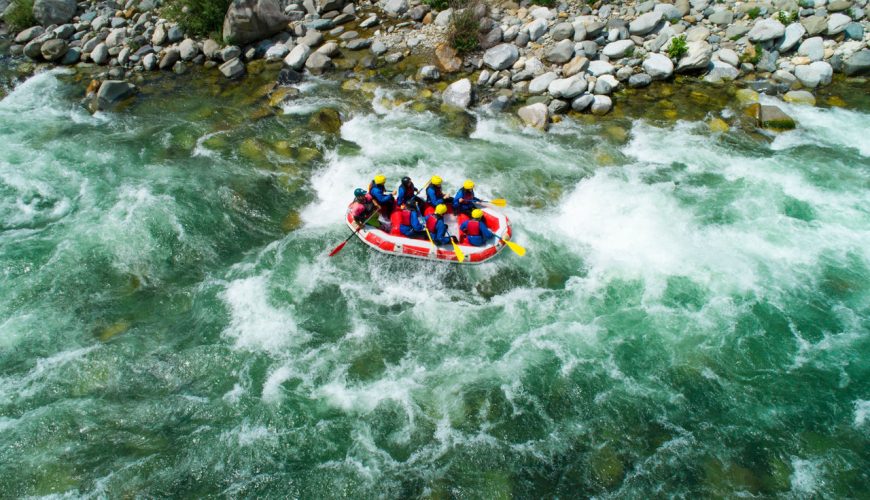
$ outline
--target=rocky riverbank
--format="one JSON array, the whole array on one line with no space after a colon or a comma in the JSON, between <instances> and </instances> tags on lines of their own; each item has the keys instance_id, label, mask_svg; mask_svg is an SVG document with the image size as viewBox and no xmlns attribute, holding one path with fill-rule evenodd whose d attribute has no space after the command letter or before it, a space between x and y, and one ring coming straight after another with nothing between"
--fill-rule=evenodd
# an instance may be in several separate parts
<instances>
[{"instance_id":1,"label":"rocky riverbank","mask_svg":"<svg viewBox=\"0 0 870 500\"><path fill-rule=\"evenodd\" d=\"M182 74L199 65L235 80L267 68L277 73L273 104L297 95L279 88L302 80L306 74L338 77L346 90L361 89L367 81L379 80L422 86L421 95L440 100L445 107L464 109L482 105L496 111L514 110L527 125L545 129L562 114L590 113L597 116L611 112L616 102L683 77L719 86L735 80L743 89L737 97L750 104L758 100L756 92L782 95L786 100L815 104L814 92L831 83L836 73L857 81L870 72L870 34L864 8L868 0L784 0L752 2L689 0L609 3L564 2L553 8L508 2L468 4L467 9L479 27L478 50L460 54L445 42L453 18L459 14L453 8L437 11L415 0L360 1L334 0L238 0L231 5L225 17L222 40L196 38L162 15L161 0L78 2L71 0L36 0L32 11L39 24L8 35L10 54L40 62L77 67L90 71L100 81L93 86L95 109L107 108L134 93L149 72L166 71ZM753 111L760 125L789 129L790 119L770 107L757 106Z\"/></svg>"}]
</instances>

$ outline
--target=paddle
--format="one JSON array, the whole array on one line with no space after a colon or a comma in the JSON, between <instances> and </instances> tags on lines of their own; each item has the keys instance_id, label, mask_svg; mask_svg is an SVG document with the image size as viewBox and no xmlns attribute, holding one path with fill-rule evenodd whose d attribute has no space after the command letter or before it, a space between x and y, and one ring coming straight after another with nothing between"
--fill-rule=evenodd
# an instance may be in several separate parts
<instances>
[{"instance_id":1,"label":"paddle","mask_svg":"<svg viewBox=\"0 0 870 500\"><path fill-rule=\"evenodd\" d=\"M372 213L372 214L363 224L350 235L340 244L331 251L328 256L331 257L335 255L341 251L350 239L356 235L374 216L378 214L377 210Z\"/></svg>"},{"instance_id":2,"label":"paddle","mask_svg":"<svg viewBox=\"0 0 870 500\"><path fill-rule=\"evenodd\" d=\"M506 207L507 203L505 199L495 199L488 201L482 200L481 203L485 203L500 207Z\"/></svg>"},{"instance_id":3,"label":"paddle","mask_svg":"<svg viewBox=\"0 0 870 500\"><path fill-rule=\"evenodd\" d=\"M465 259L465 256L457 244L445 229L445 234L450 240L453 247L454 252L457 258L458 262L462 263Z\"/></svg>"},{"instance_id":4,"label":"paddle","mask_svg":"<svg viewBox=\"0 0 870 500\"><path fill-rule=\"evenodd\" d=\"M510 249L514 252L519 256L524 256L526 253L526 249L519 245L510 241L507 241L501 238L496 236L497 240L498 239Z\"/></svg>"},{"instance_id":5,"label":"paddle","mask_svg":"<svg viewBox=\"0 0 870 500\"><path fill-rule=\"evenodd\" d=\"M419 204L415 204L415 206L418 216L422 220L425 232L432 246L435 251L437 257L437 247L434 242L428 229L425 218L423 218L422 214L419 208Z\"/></svg>"}]
</instances>

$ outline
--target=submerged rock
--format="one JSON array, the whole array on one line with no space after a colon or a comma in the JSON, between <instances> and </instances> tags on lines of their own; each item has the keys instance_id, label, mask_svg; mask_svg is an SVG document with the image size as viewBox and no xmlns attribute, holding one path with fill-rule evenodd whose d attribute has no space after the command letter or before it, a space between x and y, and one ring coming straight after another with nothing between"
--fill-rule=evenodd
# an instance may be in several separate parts
<instances>
[{"instance_id":1,"label":"submerged rock","mask_svg":"<svg viewBox=\"0 0 870 500\"><path fill-rule=\"evenodd\" d=\"M339 133L342 124L339 112L332 108L322 108L312 115L308 123L309 129L321 131L326 133L335 134Z\"/></svg>"},{"instance_id":2,"label":"submerged rock","mask_svg":"<svg viewBox=\"0 0 870 500\"><path fill-rule=\"evenodd\" d=\"M796 127L795 121L778 107L770 105L758 105L756 112L758 123L761 127L774 130L790 130Z\"/></svg>"},{"instance_id":3,"label":"submerged rock","mask_svg":"<svg viewBox=\"0 0 870 500\"><path fill-rule=\"evenodd\" d=\"M805 104L813 106L816 102L816 100L812 93L804 90L798 90L794 91L790 91L784 94L783 99L785 102L801 104Z\"/></svg>"},{"instance_id":4,"label":"submerged rock","mask_svg":"<svg viewBox=\"0 0 870 500\"><path fill-rule=\"evenodd\" d=\"M95 102L95 109L100 110L110 109L114 104L134 94L136 90L136 86L128 82L115 80L109 80L102 82L96 95Z\"/></svg>"}]
</instances>

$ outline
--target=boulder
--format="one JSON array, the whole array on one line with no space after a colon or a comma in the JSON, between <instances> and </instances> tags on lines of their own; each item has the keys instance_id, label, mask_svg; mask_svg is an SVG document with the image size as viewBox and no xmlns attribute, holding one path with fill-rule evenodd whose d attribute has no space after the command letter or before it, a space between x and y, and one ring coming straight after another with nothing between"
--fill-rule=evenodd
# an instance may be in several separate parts
<instances>
[{"instance_id":1,"label":"boulder","mask_svg":"<svg viewBox=\"0 0 870 500\"><path fill-rule=\"evenodd\" d=\"M715 12L708 17L709 21L714 24L721 26L726 26L732 23L733 19L733 14L730 10L726 9L715 11Z\"/></svg>"},{"instance_id":2,"label":"boulder","mask_svg":"<svg viewBox=\"0 0 870 500\"><path fill-rule=\"evenodd\" d=\"M108 49L105 43L98 43L93 50L90 55L91 60L96 64L100 65L108 63L109 56Z\"/></svg>"},{"instance_id":3,"label":"boulder","mask_svg":"<svg viewBox=\"0 0 870 500\"><path fill-rule=\"evenodd\" d=\"M349 41L346 46L348 50L359 50L368 49L372 43L371 39L365 38L357 38Z\"/></svg>"},{"instance_id":4,"label":"boulder","mask_svg":"<svg viewBox=\"0 0 870 500\"><path fill-rule=\"evenodd\" d=\"M587 88L587 82L581 75L576 75L568 78L556 79L551 82L548 87L549 94L555 98L560 99L571 99L582 94Z\"/></svg>"},{"instance_id":5,"label":"boulder","mask_svg":"<svg viewBox=\"0 0 870 500\"><path fill-rule=\"evenodd\" d=\"M632 40L628 39L629 40L620 40L607 44L602 51L603 54L612 60L620 59L621 58L634 49L635 45Z\"/></svg>"},{"instance_id":6,"label":"boulder","mask_svg":"<svg viewBox=\"0 0 870 500\"><path fill-rule=\"evenodd\" d=\"M688 51L679 61L676 68L676 72L683 72L704 69L709 65L712 53L712 48L708 42L701 41L687 43Z\"/></svg>"},{"instance_id":7,"label":"boulder","mask_svg":"<svg viewBox=\"0 0 870 500\"><path fill-rule=\"evenodd\" d=\"M538 19L528 24L528 29L529 39L532 41L537 41L547 30L547 21L544 19Z\"/></svg>"},{"instance_id":8,"label":"boulder","mask_svg":"<svg viewBox=\"0 0 870 500\"><path fill-rule=\"evenodd\" d=\"M385 43L384 43L379 40L375 40L371 45L370 50L373 55L378 56L385 54L388 50L388 48ZM461 68L461 59L459 59L459 64Z\"/></svg>"},{"instance_id":9,"label":"boulder","mask_svg":"<svg viewBox=\"0 0 870 500\"><path fill-rule=\"evenodd\" d=\"M45 32L44 28L41 26L34 26L21 31L18 33L14 40L16 44L25 44L31 41Z\"/></svg>"},{"instance_id":10,"label":"boulder","mask_svg":"<svg viewBox=\"0 0 870 500\"><path fill-rule=\"evenodd\" d=\"M324 73L329 70L333 69L335 67L333 61L329 57L322 53L314 52L308 58L305 63L305 68L314 75L319 75Z\"/></svg>"},{"instance_id":11,"label":"boulder","mask_svg":"<svg viewBox=\"0 0 870 500\"><path fill-rule=\"evenodd\" d=\"M446 105L462 109L467 109L471 103L473 98L473 90L471 82L468 78L464 78L449 85L442 94L442 102Z\"/></svg>"},{"instance_id":12,"label":"boulder","mask_svg":"<svg viewBox=\"0 0 870 500\"><path fill-rule=\"evenodd\" d=\"M728 64L736 67L740 65L739 57L735 51L727 48L723 48L716 52L715 57L719 60Z\"/></svg>"},{"instance_id":13,"label":"boulder","mask_svg":"<svg viewBox=\"0 0 870 500\"><path fill-rule=\"evenodd\" d=\"M640 73L638 74L634 74L629 77L628 84L629 88L641 88L649 86L651 84L652 80L651 76L645 73Z\"/></svg>"},{"instance_id":14,"label":"boulder","mask_svg":"<svg viewBox=\"0 0 870 500\"><path fill-rule=\"evenodd\" d=\"M280 85L285 86L300 82L303 78L302 74L291 68L282 68L279 72L277 79L277 83Z\"/></svg>"},{"instance_id":15,"label":"boulder","mask_svg":"<svg viewBox=\"0 0 870 500\"><path fill-rule=\"evenodd\" d=\"M215 41L211 39L206 39L203 43L202 51L206 58L211 60L215 58L219 53L220 49L220 45Z\"/></svg>"},{"instance_id":16,"label":"boulder","mask_svg":"<svg viewBox=\"0 0 870 500\"><path fill-rule=\"evenodd\" d=\"M166 42L167 38L166 31L163 24L159 24L154 30L151 37L151 41L152 45L158 46L162 46Z\"/></svg>"},{"instance_id":17,"label":"boulder","mask_svg":"<svg viewBox=\"0 0 870 500\"><path fill-rule=\"evenodd\" d=\"M811 106L815 106L816 100L812 93L804 90L795 90L787 92L783 95L783 100L786 102L798 104L806 104Z\"/></svg>"},{"instance_id":18,"label":"boulder","mask_svg":"<svg viewBox=\"0 0 870 500\"><path fill-rule=\"evenodd\" d=\"M768 18L756 22L748 35L751 42L764 42L778 38L784 35L785 31L785 26L777 20L772 18Z\"/></svg>"},{"instance_id":19,"label":"boulder","mask_svg":"<svg viewBox=\"0 0 870 500\"><path fill-rule=\"evenodd\" d=\"M453 12L453 8L448 8L438 13L433 22L436 26L446 27L449 25Z\"/></svg>"},{"instance_id":20,"label":"boulder","mask_svg":"<svg viewBox=\"0 0 870 500\"><path fill-rule=\"evenodd\" d=\"M40 49L43 58L49 61L55 61L63 57L67 52L69 45L65 40L59 39L52 39L43 43Z\"/></svg>"},{"instance_id":21,"label":"boulder","mask_svg":"<svg viewBox=\"0 0 870 500\"><path fill-rule=\"evenodd\" d=\"M385 12L390 15L396 17L401 15L408 11L409 6L407 0L386 0L382 7Z\"/></svg>"},{"instance_id":22,"label":"boulder","mask_svg":"<svg viewBox=\"0 0 870 500\"><path fill-rule=\"evenodd\" d=\"M778 49L780 53L785 53L793 49L803 37L806 33L806 29L799 23L792 23L786 27L783 39L780 43Z\"/></svg>"},{"instance_id":23,"label":"boulder","mask_svg":"<svg viewBox=\"0 0 870 500\"><path fill-rule=\"evenodd\" d=\"M158 69L158 62L156 54L150 53L143 56L142 63L145 70L152 71Z\"/></svg>"},{"instance_id":24,"label":"boulder","mask_svg":"<svg viewBox=\"0 0 870 500\"><path fill-rule=\"evenodd\" d=\"M43 43L40 39L36 39L31 41L23 47L23 51L24 55L32 59L37 59L41 57L41 47Z\"/></svg>"},{"instance_id":25,"label":"boulder","mask_svg":"<svg viewBox=\"0 0 870 500\"><path fill-rule=\"evenodd\" d=\"M663 80L671 77L674 72L674 65L670 58L662 54L656 53L652 53L647 55L647 56L643 63L643 70L654 80Z\"/></svg>"},{"instance_id":26,"label":"boulder","mask_svg":"<svg viewBox=\"0 0 870 500\"><path fill-rule=\"evenodd\" d=\"M826 17L815 15L801 19L801 23L807 31L808 36L814 36L822 34L827 28L827 22Z\"/></svg>"},{"instance_id":27,"label":"boulder","mask_svg":"<svg viewBox=\"0 0 870 500\"><path fill-rule=\"evenodd\" d=\"M587 71L590 74L597 77L598 76L606 74L613 74L615 71L615 67L608 62L604 61L596 60L597 61L592 61L588 64Z\"/></svg>"},{"instance_id":28,"label":"boulder","mask_svg":"<svg viewBox=\"0 0 870 500\"><path fill-rule=\"evenodd\" d=\"M421 67L418 73L419 80L426 81L435 81L439 80L441 76L440 72L436 66L430 65Z\"/></svg>"},{"instance_id":29,"label":"boulder","mask_svg":"<svg viewBox=\"0 0 870 500\"><path fill-rule=\"evenodd\" d=\"M538 6L540 7L530 8L529 14L532 18L537 19L547 20L554 19L557 15L555 11L548 8L544 6Z\"/></svg>"},{"instance_id":30,"label":"boulder","mask_svg":"<svg viewBox=\"0 0 870 500\"><path fill-rule=\"evenodd\" d=\"M227 43L236 44L248 44L271 36L287 28L289 19L282 10L281 3L274 0L233 0L225 16L223 26L223 38Z\"/></svg>"},{"instance_id":31,"label":"boulder","mask_svg":"<svg viewBox=\"0 0 870 500\"><path fill-rule=\"evenodd\" d=\"M594 100L594 96L590 94L585 94L575 98L572 102L571 107L573 111L581 112L587 109L591 105Z\"/></svg>"},{"instance_id":32,"label":"boulder","mask_svg":"<svg viewBox=\"0 0 870 500\"><path fill-rule=\"evenodd\" d=\"M798 54L807 57L812 61L821 61L824 57L824 53L825 51L822 37L813 37L807 39L802 42L798 49Z\"/></svg>"},{"instance_id":33,"label":"boulder","mask_svg":"<svg viewBox=\"0 0 870 500\"><path fill-rule=\"evenodd\" d=\"M589 62L588 58L581 56L575 56L572 60L565 64L562 68L562 76L569 77L582 72L585 71L588 66Z\"/></svg>"},{"instance_id":34,"label":"boulder","mask_svg":"<svg viewBox=\"0 0 870 500\"><path fill-rule=\"evenodd\" d=\"M225 62L240 56L243 54L240 47L231 45L224 48L220 51L220 59Z\"/></svg>"},{"instance_id":35,"label":"boulder","mask_svg":"<svg viewBox=\"0 0 870 500\"><path fill-rule=\"evenodd\" d=\"M268 61L277 61L282 60L286 57L290 50L288 46L283 43L277 43L268 48L265 53L264 58Z\"/></svg>"},{"instance_id":36,"label":"boulder","mask_svg":"<svg viewBox=\"0 0 870 500\"><path fill-rule=\"evenodd\" d=\"M850 17L846 15L838 13L834 13L828 18L826 31L828 35L835 35L840 33L844 31L847 25L852 21Z\"/></svg>"},{"instance_id":37,"label":"boulder","mask_svg":"<svg viewBox=\"0 0 870 500\"><path fill-rule=\"evenodd\" d=\"M284 64L297 71L301 70L304 67L307 60L311 53L311 48L307 45L301 44L294 47L284 59Z\"/></svg>"},{"instance_id":38,"label":"boulder","mask_svg":"<svg viewBox=\"0 0 870 500\"><path fill-rule=\"evenodd\" d=\"M652 11L654 12L648 12L637 17L637 18L630 22L628 27L629 31L632 35L643 36L653 31L662 19L662 14L659 12Z\"/></svg>"},{"instance_id":39,"label":"boulder","mask_svg":"<svg viewBox=\"0 0 870 500\"><path fill-rule=\"evenodd\" d=\"M194 59L199 53L199 48L195 41L189 38L181 42L179 46L179 53L182 60L186 61L190 61Z\"/></svg>"},{"instance_id":40,"label":"boulder","mask_svg":"<svg viewBox=\"0 0 870 500\"><path fill-rule=\"evenodd\" d=\"M557 64L562 64L567 62L573 58L574 54L574 41L566 39L557 43L551 48L546 57L549 62Z\"/></svg>"},{"instance_id":41,"label":"boulder","mask_svg":"<svg viewBox=\"0 0 870 500\"><path fill-rule=\"evenodd\" d=\"M608 113L612 108L612 101L610 97L605 95L595 95L591 103L591 112L596 115L604 115Z\"/></svg>"},{"instance_id":42,"label":"boulder","mask_svg":"<svg viewBox=\"0 0 870 500\"><path fill-rule=\"evenodd\" d=\"M134 94L136 90L135 85L124 81L114 80L105 80L100 86L97 92L95 101L96 109L101 110L110 109L116 103Z\"/></svg>"},{"instance_id":43,"label":"boulder","mask_svg":"<svg viewBox=\"0 0 870 500\"><path fill-rule=\"evenodd\" d=\"M813 88L830 84L833 73L833 69L829 63L822 61L817 61L807 65L803 65L795 67L795 75L800 83L805 87L809 88Z\"/></svg>"},{"instance_id":44,"label":"boulder","mask_svg":"<svg viewBox=\"0 0 870 500\"><path fill-rule=\"evenodd\" d=\"M866 75L870 74L870 49L864 49L853 54L843 61L843 71L846 76L853 76Z\"/></svg>"},{"instance_id":45,"label":"boulder","mask_svg":"<svg viewBox=\"0 0 870 500\"><path fill-rule=\"evenodd\" d=\"M437 64L444 73L451 73L459 71L462 66L462 60L458 55L457 51L447 43L440 43L434 51ZM513 49L516 54L516 48L511 45L508 46L513 48Z\"/></svg>"},{"instance_id":46,"label":"boulder","mask_svg":"<svg viewBox=\"0 0 870 500\"><path fill-rule=\"evenodd\" d=\"M574 26L570 23L566 22L562 22L555 25L551 30L551 36L555 41L559 41L567 39L573 39L574 35Z\"/></svg>"},{"instance_id":47,"label":"boulder","mask_svg":"<svg viewBox=\"0 0 870 500\"><path fill-rule=\"evenodd\" d=\"M653 11L661 14L663 19L670 21L675 21L680 19L683 14L674 5L670 4L663 3L655 4Z\"/></svg>"},{"instance_id":48,"label":"boulder","mask_svg":"<svg viewBox=\"0 0 870 500\"><path fill-rule=\"evenodd\" d=\"M559 77L556 73L551 71L538 76L532 80L529 84L528 92L535 95L544 93L548 89L550 84Z\"/></svg>"},{"instance_id":49,"label":"boulder","mask_svg":"<svg viewBox=\"0 0 870 500\"><path fill-rule=\"evenodd\" d=\"M593 93L597 95L609 95L618 87L619 83L617 79L612 75L603 75L599 77L595 83Z\"/></svg>"},{"instance_id":50,"label":"boulder","mask_svg":"<svg viewBox=\"0 0 870 500\"><path fill-rule=\"evenodd\" d=\"M237 57L228 61L224 63L219 67L219 71L226 77L232 79L240 77L245 74L245 67L241 60Z\"/></svg>"},{"instance_id":51,"label":"boulder","mask_svg":"<svg viewBox=\"0 0 870 500\"><path fill-rule=\"evenodd\" d=\"M308 128L310 129L332 134L339 134L342 124L340 114L338 111L332 108L322 108L313 114L309 119Z\"/></svg>"},{"instance_id":52,"label":"boulder","mask_svg":"<svg viewBox=\"0 0 870 500\"><path fill-rule=\"evenodd\" d=\"M79 62L81 58L81 50L77 47L69 48L60 61L60 64L65 65L70 65L75 64Z\"/></svg>"},{"instance_id":53,"label":"boulder","mask_svg":"<svg viewBox=\"0 0 870 500\"><path fill-rule=\"evenodd\" d=\"M794 120L779 108L771 105L759 105L757 114L758 125L764 128L776 130L787 130L794 129L796 125Z\"/></svg>"},{"instance_id":54,"label":"boulder","mask_svg":"<svg viewBox=\"0 0 870 500\"><path fill-rule=\"evenodd\" d=\"M483 58L483 62L486 66L495 71L499 71L511 67L518 58L519 54L517 47L512 44L503 43L487 50L484 54Z\"/></svg>"},{"instance_id":55,"label":"boulder","mask_svg":"<svg viewBox=\"0 0 870 500\"><path fill-rule=\"evenodd\" d=\"M704 78L704 81L712 83L722 83L722 82L735 80L738 76L739 72L735 67L725 62L718 60L716 60L711 63L712 67Z\"/></svg>"},{"instance_id":56,"label":"boulder","mask_svg":"<svg viewBox=\"0 0 870 500\"><path fill-rule=\"evenodd\" d=\"M833 0L828 2L827 7L828 12L840 12L848 10L852 6L852 2L848 0Z\"/></svg>"},{"instance_id":57,"label":"boulder","mask_svg":"<svg viewBox=\"0 0 870 500\"><path fill-rule=\"evenodd\" d=\"M846 39L859 41L863 39L864 33L864 28L862 24L857 22L849 22L843 32L845 35Z\"/></svg>"},{"instance_id":58,"label":"boulder","mask_svg":"<svg viewBox=\"0 0 870 500\"><path fill-rule=\"evenodd\" d=\"M76 12L76 0L36 0L33 4L33 15L40 24L44 26L64 24L72 20Z\"/></svg>"},{"instance_id":59,"label":"boulder","mask_svg":"<svg viewBox=\"0 0 870 500\"><path fill-rule=\"evenodd\" d=\"M526 125L541 130L545 130L548 128L549 120L549 109L544 103L537 103L521 107L518 111L518 115Z\"/></svg>"}]
</instances>

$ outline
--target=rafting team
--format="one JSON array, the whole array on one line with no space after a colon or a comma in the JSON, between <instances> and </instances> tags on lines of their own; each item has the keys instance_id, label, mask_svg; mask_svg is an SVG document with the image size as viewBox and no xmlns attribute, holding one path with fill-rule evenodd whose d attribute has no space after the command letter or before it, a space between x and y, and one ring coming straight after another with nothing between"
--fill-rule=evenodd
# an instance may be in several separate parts
<instances>
[{"instance_id":1,"label":"rafting team","mask_svg":"<svg viewBox=\"0 0 870 500\"><path fill-rule=\"evenodd\" d=\"M425 187L425 201L418 196L419 191L414 185L410 177L403 177L395 195L385 187L387 177L378 173L370 183L368 190L357 188L354 192L354 202L350 208L352 217L359 227L368 222L376 212L389 221L389 234L413 238L425 239L427 229L433 243L439 245L459 242L461 244L475 246L484 246L495 236L487 225L484 212L476 205L483 202L474 195L474 182L470 180L465 181L454 197L446 196L442 191L442 179L438 176L433 176ZM447 225L443 219L445 213L451 213L457 216L460 232L459 239L449 235Z\"/></svg>"}]
</instances>

